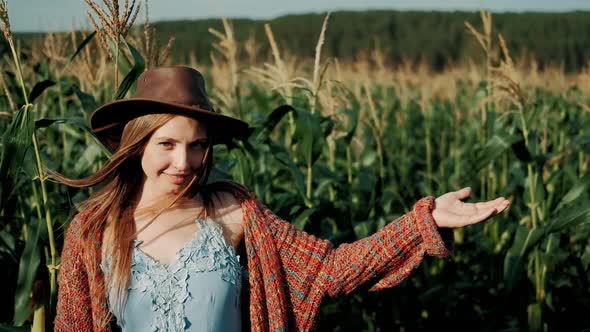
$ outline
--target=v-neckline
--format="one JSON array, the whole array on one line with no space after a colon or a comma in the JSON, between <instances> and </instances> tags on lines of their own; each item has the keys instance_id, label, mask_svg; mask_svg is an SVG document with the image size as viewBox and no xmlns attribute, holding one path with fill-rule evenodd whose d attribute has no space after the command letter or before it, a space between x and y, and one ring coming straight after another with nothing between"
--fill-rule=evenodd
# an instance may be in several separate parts
<instances>
[{"instance_id":1,"label":"v-neckline","mask_svg":"<svg viewBox=\"0 0 590 332\"><path fill-rule=\"evenodd\" d=\"M134 240L134 248L138 253L158 267L162 268L168 272L173 271L173 269L182 259L187 248L191 247L193 244L202 238L203 230L203 225L206 220L202 218L198 218L194 220L197 225L197 228L194 233L192 238L188 241L180 248L175 252L176 259L169 264L164 263L159 260L148 254L139 247L144 240Z\"/></svg>"}]
</instances>

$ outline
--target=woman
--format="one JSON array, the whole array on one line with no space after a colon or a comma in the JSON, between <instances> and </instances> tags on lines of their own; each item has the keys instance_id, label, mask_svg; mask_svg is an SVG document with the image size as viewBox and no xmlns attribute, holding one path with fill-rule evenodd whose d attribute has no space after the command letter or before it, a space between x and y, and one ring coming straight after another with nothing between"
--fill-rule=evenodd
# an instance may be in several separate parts
<instances>
[{"instance_id":1,"label":"woman","mask_svg":"<svg viewBox=\"0 0 590 332\"><path fill-rule=\"evenodd\" d=\"M374 291L398 285L418 266L425 254L443 258L451 255L438 231L480 222L507 208L510 202L503 198L483 203L467 204L460 201L470 195L469 187L437 197L425 197L415 204L413 210L367 238L334 249L329 242L303 232L277 217L242 186L231 182L206 183L213 161L212 145L248 135L247 123L214 112L208 100L201 73L187 67L160 67L145 72L139 79L135 97L108 103L95 111L91 119L92 128L99 139L114 152L108 163L94 175L82 180L71 180L54 173L55 178L68 185L81 187L104 183L103 187L86 201L68 229L63 249L59 278L59 290L55 331L107 331L119 327L126 331L240 331L306 331L312 329L323 297L347 294L361 284L370 283L370 290Z\"/></svg>"}]
</instances>

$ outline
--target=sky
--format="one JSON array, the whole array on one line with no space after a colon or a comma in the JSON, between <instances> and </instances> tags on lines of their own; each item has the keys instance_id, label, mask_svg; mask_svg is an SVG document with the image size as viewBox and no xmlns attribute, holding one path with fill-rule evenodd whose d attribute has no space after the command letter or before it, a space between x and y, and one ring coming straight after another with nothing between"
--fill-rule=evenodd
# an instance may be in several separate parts
<instances>
[{"instance_id":1,"label":"sky","mask_svg":"<svg viewBox=\"0 0 590 332\"><path fill-rule=\"evenodd\" d=\"M271 19L282 15L302 13L321 13L329 11L348 10L388 9L403 10L439 10L448 11L459 10L476 11L483 7L494 12L516 12L529 11L560 12L578 10L590 10L590 0L396 0L252 0L149 0L149 17L152 22L164 20L212 18L228 17L235 18ZM73 27L78 28L88 26L86 15L88 9L84 0L7 0L12 30L16 32L45 31L70 31ZM144 13L143 8L139 19L143 21ZM94 0L99 4L103 0ZM121 4L125 0L118 0Z\"/></svg>"}]
</instances>

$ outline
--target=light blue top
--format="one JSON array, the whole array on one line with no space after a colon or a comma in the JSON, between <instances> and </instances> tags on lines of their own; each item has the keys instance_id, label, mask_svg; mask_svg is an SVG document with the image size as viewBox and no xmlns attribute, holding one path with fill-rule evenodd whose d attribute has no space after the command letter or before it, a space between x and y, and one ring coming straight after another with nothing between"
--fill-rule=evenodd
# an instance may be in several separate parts
<instances>
[{"instance_id":1,"label":"light blue top","mask_svg":"<svg viewBox=\"0 0 590 332\"><path fill-rule=\"evenodd\" d=\"M229 332L241 330L241 309L240 296L243 272L234 248L226 243L223 236L221 225L209 219L197 219L197 230L193 239L177 252L177 261L169 265L162 264L138 248L142 241L135 240L132 257L131 278L126 301L119 311L113 303L113 290L109 296L109 305L123 332L148 331L194 331ZM107 258L101 266L105 272L110 262Z\"/></svg>"}]
</instances>

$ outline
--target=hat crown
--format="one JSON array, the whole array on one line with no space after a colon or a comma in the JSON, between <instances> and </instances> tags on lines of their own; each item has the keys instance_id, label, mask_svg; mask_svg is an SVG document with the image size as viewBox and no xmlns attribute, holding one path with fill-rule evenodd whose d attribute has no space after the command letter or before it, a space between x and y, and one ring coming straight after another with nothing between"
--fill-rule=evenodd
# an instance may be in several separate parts
<instances>
[{"instance_id":1,"label":"hat crown","mask_svg":"<svg viewBox=\"0 0 590 332\"><path fill-rule=\"evenodd\" d=\"M205 82L202 74L193 68L177 66L169 66L151 69L141 74L138 80L136 92L133 98L145 98L167 102L182 104L189 106L194 106L211 111L213 111L206 93Z\"/></svg>"}]
</instances>

